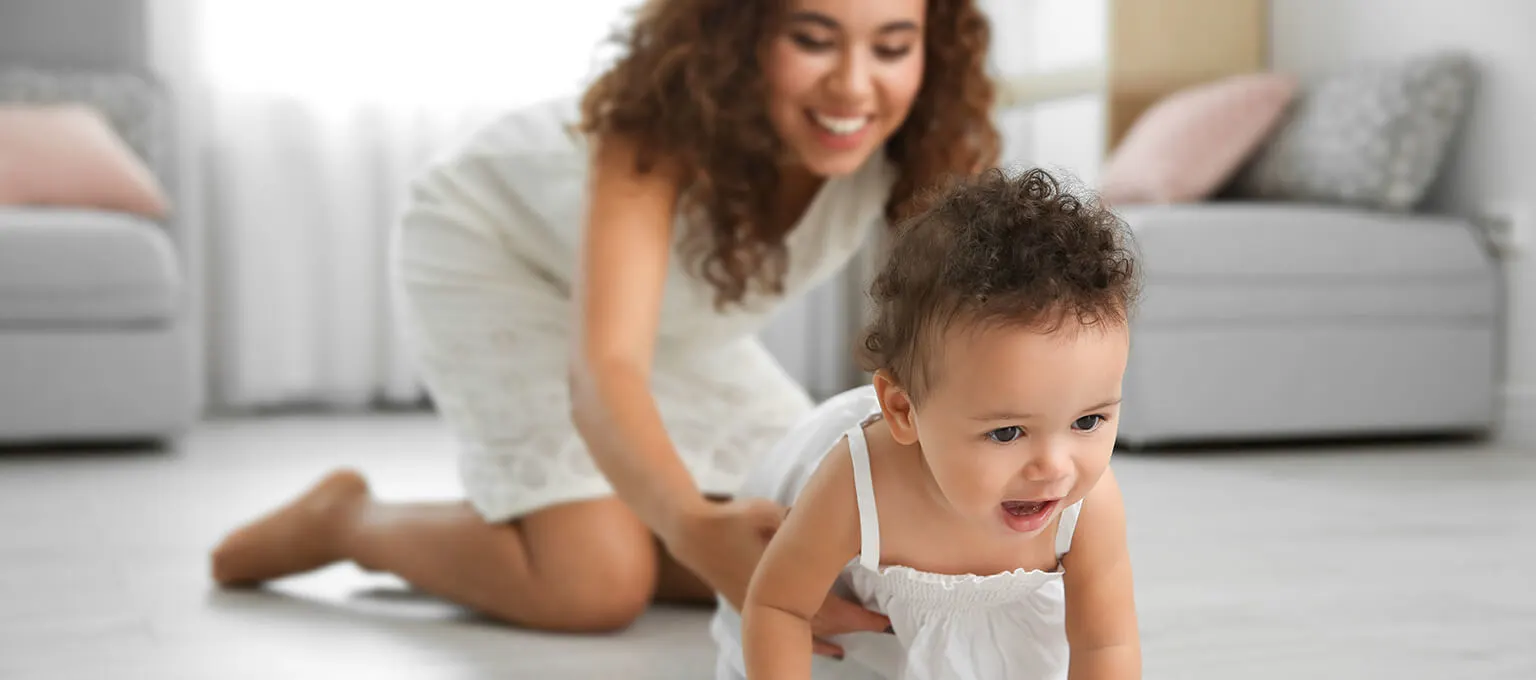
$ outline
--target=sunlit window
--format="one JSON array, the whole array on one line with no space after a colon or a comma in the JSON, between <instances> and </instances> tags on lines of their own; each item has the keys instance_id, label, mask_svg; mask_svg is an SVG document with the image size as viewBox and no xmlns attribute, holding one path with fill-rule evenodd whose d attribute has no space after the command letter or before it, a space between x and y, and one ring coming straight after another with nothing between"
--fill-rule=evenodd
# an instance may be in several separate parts
<instances>
[{"instance_id":1,"label":"sunlit window","mask_svg":"<svg viewBox=\"0 0 1536 680\"><path fill-rule=\"evenodd\" d=\"M532 2L524 0L263 0L259 2L208 2L200 8L206 74L215 86L231 94L286 95L314 102L400 104L411 106L456 108L468 105L508 105L575 92L611 50L601 47L609 33L637 2L633 0L586 0L562 2Z\"/></svg>"}]
</instances>

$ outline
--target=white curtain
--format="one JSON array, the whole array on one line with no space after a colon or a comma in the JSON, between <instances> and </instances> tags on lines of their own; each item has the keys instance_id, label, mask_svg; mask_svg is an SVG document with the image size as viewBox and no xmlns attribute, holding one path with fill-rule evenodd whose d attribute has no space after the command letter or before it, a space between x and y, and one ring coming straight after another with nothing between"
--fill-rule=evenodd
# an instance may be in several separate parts
<instances>
[{"instance_id":1,"label":"white curtain","mask_svg":"<svg viewBox=\"0 0 1536 680\"><path fill-rule=\"evenodd\" d=\"M209 395L216 410L299 406L356 407L415 403L422 396L393 311L385 259L389 233L408 181L422 164L489 119L523 103L574 93L614 54L603 40L641 0L587 0L559 3L494 0L148 0L153 61L176 95L181 146L180 215L197 223L203 238L192 266L208 336ZM813 393L826 394L859 380L848 353L871 262L787 308L763 335L770 348ZM996 62L1004 74L1030 68L1037 52L1033 18L1039 3L1071 4L1078 0L983 1L998 23ZM1002 121L1012 163L1030 155L1030 114Z\"/></svg>"},{"instance_id":2,"label":"white curtain","mask_svg":"<svg viewBox=\"0 0 1536 680\"><path fill-rule=\"evenodd\" d=\"M204 239L200 267L202 305L209 338L210 395L220 410L302 405L357 407L418 401L421 394L394 317L386 266L389 232L412 174L467 132L513 106L577 92L606 56L603 41L636 0L585 0L579 3L537 3L502 0L266 0L260 1L148 0L156 66L177 96L184 169L183 215L199 220Z\"/></svg>"}]
</instances>

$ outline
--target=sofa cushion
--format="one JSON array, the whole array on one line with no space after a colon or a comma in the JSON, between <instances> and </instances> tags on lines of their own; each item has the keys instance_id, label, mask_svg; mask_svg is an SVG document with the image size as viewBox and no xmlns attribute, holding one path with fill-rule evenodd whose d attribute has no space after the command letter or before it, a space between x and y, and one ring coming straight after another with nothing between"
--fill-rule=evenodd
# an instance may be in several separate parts
<instances>
[{"instance_id":1,"label":"sofa cushion","mask_svg":"<svg viewBox=\"0 0 1536 680\"><path fill-rule=\"evenodd\" d=\"M1487 256L1473 226L1463 220L1425 215L1410 215L1316 204L1229 201L1198 204L1124 206L1116 211L1132 229L1137 245L1144 253L1144 270L1148 277L1212 277L1220 279L1329 278L1372 278L1480 273L1487 270Z\"/></svg>"},{"instance_id":2,"label":"sofa cushion","mask_svg":"<svg viewBox=\"0 0 1536 680\"><path fill-rule=\"evenodd\" d=\"M1490 292L1495 270L1473 226L1458 219L1309 204L1218 202L1203 205L1127 206L1117 211L1132 229L1147 287L1138 313L1145 322L1164 323L1209 320L1383 319L1487 318L1496 312L1497 300Z\"/></svg>"},{"instance_id":3,"label":"sofa cushion","mask_svg":"<svg viewBox=\"0 0 1536 680\"><path fill-rule=\"evenodd\" d=\"M172 244L160 224L125 214L72 209L32 208L0 208L0 326L117 325L165 322L174 316L181 300L182 272Z\"/></svg>"}]
</instances>

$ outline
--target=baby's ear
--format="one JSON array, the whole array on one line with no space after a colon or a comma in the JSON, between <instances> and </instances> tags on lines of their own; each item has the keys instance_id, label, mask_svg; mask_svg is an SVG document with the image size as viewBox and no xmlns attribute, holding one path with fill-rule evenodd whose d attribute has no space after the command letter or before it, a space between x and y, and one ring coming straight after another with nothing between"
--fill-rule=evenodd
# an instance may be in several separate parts
<instances>
[{"instance_id":1,"label":"baby's ear","mask_svg":"<svg viewBox=\"0 0 1536 680\"><path fill-rule=\"evenodd\" d=\"M896 383L891 375L883 370L874 373L873 385L882 408L882 414L895 440L906 447L918 442L913 404L907 391Z\"/></svg>"}]
</instances>

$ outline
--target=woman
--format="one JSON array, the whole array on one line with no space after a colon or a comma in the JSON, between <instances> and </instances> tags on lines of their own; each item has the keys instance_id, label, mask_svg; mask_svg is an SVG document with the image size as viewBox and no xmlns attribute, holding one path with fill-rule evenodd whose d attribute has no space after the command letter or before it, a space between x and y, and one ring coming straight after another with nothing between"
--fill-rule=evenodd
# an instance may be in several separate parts
<instances>
[{"instance_id":1,"label":"woman","mask_svg":"<svg viewBox=\"0 0 1536 680\"><path fill-rule=\"evenodd\" d=\"M917 191L951 173L969 173L995 162L999 138L989 119L993 92L984 72L989 27L970 0L792 0L784 4L735 0L662 0L646 4L626 38L627 52L580 100L529 108L493 124L417 182L397 235L395 271L425 381L461 448L459 464L468 504L404 505L373 501L361 475L335 471L297 500L228 537L213 555L213 577L224 585L260 582L344 560L396 574L416 587L512 623L546 630L601 631L629 625L654 599L707 600L716 592L739 608L752 570L783 509L764 502L729 502L750 457L763 454L811 403L753 336L780 304L837 272L856 251L871 224L888 223L910 211ZM822 634L884 629L884 617L829 600Z\"/></svg>"}]
</instances>

